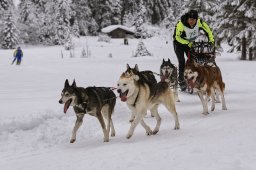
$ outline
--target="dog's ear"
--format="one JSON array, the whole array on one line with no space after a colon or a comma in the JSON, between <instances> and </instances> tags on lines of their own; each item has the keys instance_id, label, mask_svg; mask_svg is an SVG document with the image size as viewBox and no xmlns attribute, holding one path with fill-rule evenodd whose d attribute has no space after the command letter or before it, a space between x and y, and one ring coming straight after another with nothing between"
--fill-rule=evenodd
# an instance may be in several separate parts
<instances>
[{"instance_id":1,"label":"dog's ear","mask_svg":"<svg viewBox=\"0 0 256 170\"><path fill-rule=\"evenodd\" d=\"M162 63L164 63L166 61L163 59Z\"/></svg>"},{"instance_id":2,"label":"dog's ear","mask_svg":"<svg viewBox=\"0 0 256 170\"><path fill-rule=\"evenodd\" d=\"M136 63L134 69L138 72L139 72L138 65Z\"/></svg>"},{"instance_id":3,"label":"dog's ear","mask_svg":"<svg viewBox=\"0 0 256 170\"><path fill-rule=\"evenodd\" d=\"M168 62L171 63L170 59L168 57Z\"/></svg>"},{"instance_id":4,"label":"dog's ear","mask_svg":"<svg viewBox=\"0 0 256 170\"><path fill-rule=\"evenodd\" d=\"M76 87L76 83L74 78L72 85L72 87L76 88L74 87Z\"/></svg>"},{"instance_id":5,"label":"dog's ear","mask_svg":"<svg viewBox=\"0 0 256 170\"><path fill-rule=\"evenodd\" d=\"M67 87L71 86L69 84L69 83L68 79L66 79L65 84L64 86Z\"/></svg>"},{"instance_id":6,"label":"dog's ear","mask_svg":"<svg viewBox=\"0 0 256 170\"><path fill-rule=\"evenodd\" d=\"M129 64L125 65L127 66L127 69L131 69L130 68Z\"/></svg>"}]
</instances>

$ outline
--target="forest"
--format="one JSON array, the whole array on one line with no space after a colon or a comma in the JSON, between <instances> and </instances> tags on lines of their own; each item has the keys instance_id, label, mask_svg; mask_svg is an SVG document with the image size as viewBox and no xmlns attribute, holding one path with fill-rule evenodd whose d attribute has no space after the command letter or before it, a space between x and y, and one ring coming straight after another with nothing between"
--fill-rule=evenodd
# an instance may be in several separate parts
<instances>
[{"instance_id":1,"label":"forest","mask_svg":"<svg viewBox=\"0 0 256 170\"><path fill-rule=\"evenodd\" d=\"M86 36L97 36L104 27L117 24L124 25L128 27L134 27L135 31L142 33L147 37L156 36L150 34L147 29L151 26L157 27L160 29L166 29L170 34L171 39L175 25L182 15L191 9L197 10L200 17L209 24L214 33L216 46L220 46L222 42L226 42L230 47L230 52L241 51L243 46L249 51L249 58L256 58L256 53L256 1L252 0L192 0L188 1L164 0L20 0L16 6L12 0L0 0L0 38L1 40L0 49L13 49L19 44L37 44L50 46L55 45L63 45L66 43L71 42L73 37Z\"/></svg>"}]
</instances>

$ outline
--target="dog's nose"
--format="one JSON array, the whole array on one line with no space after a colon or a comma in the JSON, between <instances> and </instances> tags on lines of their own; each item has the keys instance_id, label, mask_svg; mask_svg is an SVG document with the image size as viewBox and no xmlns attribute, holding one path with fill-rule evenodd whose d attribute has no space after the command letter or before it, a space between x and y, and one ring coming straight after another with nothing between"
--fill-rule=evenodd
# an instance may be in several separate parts
<instances>
[{"instance_id":1,"label":"dog's nose","mask_svg":"<svg viewBox=\"0 0 256 170\"><path fill-rule=\"evenodd\" d=\"M120 93L121 93L121 89L117 89L117 92Z\"/></svg>"},{"instance_id":2,"label":"dog's nose","mask_svg":"<svg viewBox=\"0 0 256 170\"><path fill-rule=\"evenodd\" d=\"M62 104L62 100L59 100L59 103Z\"/></svg>"}]
</instances>

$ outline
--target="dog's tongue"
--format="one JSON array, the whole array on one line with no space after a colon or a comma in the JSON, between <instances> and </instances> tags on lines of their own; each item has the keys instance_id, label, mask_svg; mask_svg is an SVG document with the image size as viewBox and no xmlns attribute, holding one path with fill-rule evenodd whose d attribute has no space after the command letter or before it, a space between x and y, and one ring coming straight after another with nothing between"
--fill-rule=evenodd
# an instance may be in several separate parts
<instances>
[{"instance_id":1,"label":"dog's tongue","mask_svg":"<svg viewBox=\"0 0 256 170\"><path fill-rule=\"evenodd\" d=\"M64 113L66 113L70 105L72 100L68 100L64 105Z\"/></svg>"},{"instance_id":2,"label":"dog's tongue","mask_svg":"<svg viewBox=\"0 0 256 170\"><path fill-rule=\"evenodd\" d=\"M127 97L125 93L123 93L120 95L121 101L125 102L127 99Z\"/></svg>"}]
</instances>

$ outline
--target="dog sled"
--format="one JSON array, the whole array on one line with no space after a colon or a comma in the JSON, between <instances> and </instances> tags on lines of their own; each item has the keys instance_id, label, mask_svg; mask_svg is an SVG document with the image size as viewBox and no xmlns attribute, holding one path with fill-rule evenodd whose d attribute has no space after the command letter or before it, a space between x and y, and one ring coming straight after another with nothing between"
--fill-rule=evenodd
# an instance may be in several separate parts
<instances>
[{"instance_id":1,"label":"dog sled","mask_svg":"<svg viewBox=\"0 0 256 170\"><path fill-rule=\"evenodd\" d=\"M211 63L215 62L215 47L212 43L206 42L194 42L193 46L191 48L190 52L190 56L188 56L188 59L192 59L199 64L204 64Z\"/></svg>"}]
</instances>

